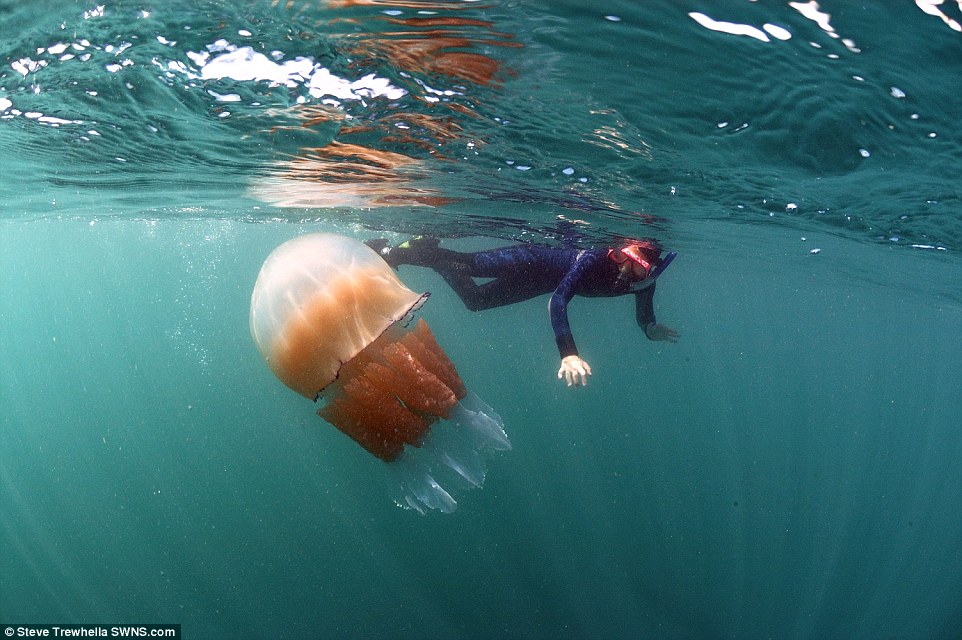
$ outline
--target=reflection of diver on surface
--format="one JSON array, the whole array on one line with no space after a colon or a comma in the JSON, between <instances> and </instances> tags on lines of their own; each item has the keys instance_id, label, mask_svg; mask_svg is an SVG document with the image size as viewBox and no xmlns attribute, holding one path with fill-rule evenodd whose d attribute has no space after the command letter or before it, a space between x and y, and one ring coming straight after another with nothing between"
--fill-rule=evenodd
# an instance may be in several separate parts
<instances>
[{"instance_id":1,"label":"reflection of diver on surface","mask_svg":"<svg viewBox=\"0 0 962 640\"><path fill-rule=\"evenodd\" d=\"M677 342L678 332L656 322L653 305L656 280L676 255L668 252L662 259L660 247L650 242L636 242L617 249L590 249L557 248L533 245L519 245L471 253L463 253L439 247L438 239L419 238L392 248L382 239L367 241L393 268L403 264L428 267L438 272L455 291L469 309L475 311L507 305L550 293L549 315L562 361L558 374L559 379L564 378L569 386L586 384L592 368L579 356L568 322L567 305L573 296L610 297L634 293L636 301L636 321L650 340ZM474 278L494 278L488 282L479 285Z\"/></svg>"}]
</instances>

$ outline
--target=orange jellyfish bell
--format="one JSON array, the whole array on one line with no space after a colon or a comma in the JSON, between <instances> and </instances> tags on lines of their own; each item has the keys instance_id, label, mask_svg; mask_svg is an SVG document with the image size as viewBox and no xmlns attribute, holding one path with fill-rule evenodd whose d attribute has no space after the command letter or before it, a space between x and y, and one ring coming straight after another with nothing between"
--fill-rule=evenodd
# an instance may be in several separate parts
<instances>
[{"instance_id":1,"label":"orange jellyfish bell","mask_svg":"<svg viewBox=\"0 0 962 640\"><path fill-rule=\"evenodd\" d=\"M271 370L288 387L310 399L325 402L318 414L374 455L388 463L400 486L399 505L421 511L431 507L450 513L458 506L451 490L463 486L481 486L485 473L484 453L511 448L499 416L466 389L458 373L422 318L411 328L410 318L429 296L410 291L381 257L363 243L344 236L321 233L302 236L282 244L268 256L256 281L251 301L250 328L255 343Z\"/></svg>"}]
</instances>

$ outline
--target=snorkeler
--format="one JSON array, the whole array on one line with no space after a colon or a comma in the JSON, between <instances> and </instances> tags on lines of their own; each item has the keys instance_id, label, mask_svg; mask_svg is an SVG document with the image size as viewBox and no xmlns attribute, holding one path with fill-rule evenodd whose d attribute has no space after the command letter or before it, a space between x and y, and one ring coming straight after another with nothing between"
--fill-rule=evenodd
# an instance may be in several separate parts
<instances>
[{"instance_id":1,"label":"snorkeler","mask_svg":"<svg viewBox=\"0 0 962 640\"><path fill-rule=\"evenodd\" d=\"M416 238L393 248L382 238L366 242L394 268L403 265L423 266L433 269L453 288L469 310L476 311L503 306L550 293L549 313L561 359L558 378L566 381L568 386L586 385L592 369L579 355L568 322L567 305L573 296L610 297L634 293L636 301L636 320L649 340L677 342L678 332L656 321L653 304L656 280L676 255L669 252L662 258L660 248L652 242L638 241L619 248L591 248L582 250L531 245L518 245L471 253L464 253L442 248L435 238ZM473 278L493 278L488 282L479 285Z\"/></svg>"}]
</instances>

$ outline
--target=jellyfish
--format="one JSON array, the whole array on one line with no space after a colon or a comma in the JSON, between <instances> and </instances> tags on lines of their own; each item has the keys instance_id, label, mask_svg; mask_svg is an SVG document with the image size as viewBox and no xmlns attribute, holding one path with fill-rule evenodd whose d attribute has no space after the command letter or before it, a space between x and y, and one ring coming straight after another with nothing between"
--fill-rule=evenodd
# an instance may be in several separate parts
<instances>
[{"instance_id":1,"label":"jellyfish","mask_svg":"<svg viewBox=\"0 0 962 640\"><path fill-rule=\"evenodd\" d=\"M430 294L417 294L405 286L391 268L376 252L355 239L328 233L314 233L295 238L280 245L265 260L255 284L250 307L250 331L260 353L277 378L294 391L322 405L317 414L387 465L398 505L425 513L428 508L450 513L456 509L458 491L483 485L487 458L492 452L511 449L501 418L468 389L422 317L413 323L413 316Z\"/></svg>"}]
</instances>

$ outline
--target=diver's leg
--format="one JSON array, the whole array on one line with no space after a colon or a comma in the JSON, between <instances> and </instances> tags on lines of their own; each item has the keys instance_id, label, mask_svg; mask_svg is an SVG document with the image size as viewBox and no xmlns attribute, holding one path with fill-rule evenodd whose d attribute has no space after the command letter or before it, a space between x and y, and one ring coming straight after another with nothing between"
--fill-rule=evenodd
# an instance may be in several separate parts
<instances>
[{"instance_id":1,"label":"diver's leg","mask_svg":"<svg viewBox=\"0 0 962 640\"><path fill-rule=\"evenodd\" d=\"M440 270L437 272L447 283L458 296L469 310L476 311L486 307L479 306L479 285L475 282L473 278L462 271Z\"/></svg>"},{"instance_id":2,"label":"diver's leg","mask_svg":"<svg viewBox=\"0 0 962 640\"><path fill-rule=\"evenodd\" d=\"M439 273L458 295L468 309L475 311L493 308L526 300L552 291L557 283L545 278L542 270L537 267L538 260L527 246L512 246L471 253L464 253L438 247L438 239L418 238L381 253L389 264L395 268L402 264L427 267ZM478 285L473 278L494 278L489 282Z\"/></svg>"},{"instance_id":3,"label":"diver's leg","mask_svg":"<svg viewBox=\"0 0 962 640\"><path fill-rule=\"evenodd\" d=\"M500 307L530 299L550 292L554 289L551 283L521 272L500 277L480 285L467 273L456 271L437 271L457 294L469 310L477 311Z\"/></svg>"},{"instance_id":4,"label":"diver's leg","mask_svg":"<svg viewBox=\"0 0 962 640\"><path fill-rule=\"evenodd\" d=\"M385 242L376 246L369 242L394 269L403 264L407 265L427 267L437 272L451 287L464 303L467 308L475 311L493 306L485 301L482 288L474 280L471 275L474 265L474 254L457 252L439 247L436 239L416 238L391 249Z\"/></svg>"},{"instance_id":5,"label":"diver's leg","mask_svg":"<svg viewBox=\"0 0 962 640\"><path fill-rule=\"evenodd\" d=\"M387 251L381 251L382 255L391 266L407 265L427 267L439 272L444 270L471 271L474 263L472 253L463 253L438 247L439 240L432 238L418 238L410 240Z\"/></svg>"}]
</instances>

